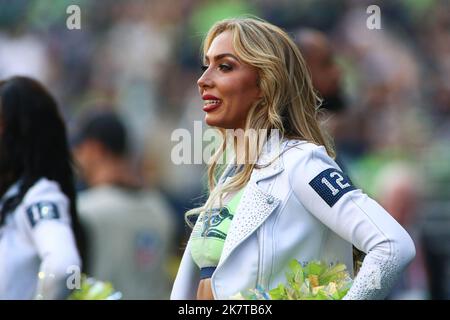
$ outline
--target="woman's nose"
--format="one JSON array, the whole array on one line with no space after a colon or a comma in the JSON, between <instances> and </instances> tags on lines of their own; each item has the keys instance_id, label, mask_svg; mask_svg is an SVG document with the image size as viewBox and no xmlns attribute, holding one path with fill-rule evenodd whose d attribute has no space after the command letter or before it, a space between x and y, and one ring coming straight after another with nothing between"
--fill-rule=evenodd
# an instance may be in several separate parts
<instances>
[{"instance_id":1,"label":"woman's nose","mask_svg":"<svg viewBox=\"0 0 450 320\"><path fill-rule=\"evenodd\" d=\"M198 80L197 83L200 88L212 87L213 86L213 82L210 75L209 70L206 70L201 76Z\"/></svg>"}]
</instances>

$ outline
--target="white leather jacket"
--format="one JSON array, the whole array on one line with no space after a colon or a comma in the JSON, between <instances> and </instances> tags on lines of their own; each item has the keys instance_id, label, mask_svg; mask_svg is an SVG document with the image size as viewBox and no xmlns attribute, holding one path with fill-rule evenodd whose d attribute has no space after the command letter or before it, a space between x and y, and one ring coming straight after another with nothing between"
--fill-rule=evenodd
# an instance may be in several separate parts
<instances>
[{"instance_id":1,"label":"white leather jacket","mask_svg":"<svg viewBox=\"0 0 450 320\"><path fill-rule=\"evenodd\" d=\"M298 140L285 140L279 148L269 147L258 159L258 165L271 164L263 168L255 169L245 189L229 229L220 261L211 279L212 290L215 299L228 299L239 292L259 286L270 290L285 281L285 274L289 260L296 259L303 263L314 260L345 263L353 276L353 264L352 245L366 253L361 269L344 299L383 299L388 293L399 275L415 256L415 247L408 233L377 203L351 184L334 161L328 156L324 147ZM192 259L188 241L172 291L171 299L195 299L199 281L199 270ZM229 165L218 183L222 183L233 166Z\"/></svg>"},{"instance_id":2,"label":"white leather jacket","mask_svg":"<svg viewBox=\"0 0 450 320\"><path fill-rule=\"evenodd\" d=\"M69 209L69 198L62 192L58 183L41 177L26 193L22 201L13 212L9 213L4 224L0 228L0 300L57 299L65 299L70 292L66 280L71 276L76 276L71 270L80 270L81 263L71 225L71 219ZM19 190L19 182L16 182L5 194L0 201L0 209L6 200L18 194Z\"/></svg>"}]
</instances>

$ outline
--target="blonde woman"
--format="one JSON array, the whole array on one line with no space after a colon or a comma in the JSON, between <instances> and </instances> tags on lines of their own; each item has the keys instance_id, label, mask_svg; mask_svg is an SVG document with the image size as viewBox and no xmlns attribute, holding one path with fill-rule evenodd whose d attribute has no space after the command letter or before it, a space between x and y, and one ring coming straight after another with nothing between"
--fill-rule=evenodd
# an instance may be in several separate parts
<instances>
[{"instance_id":1,"label":"blonde woman","mask_svg":"<svg viewBox=\"0 0 450 320\"><path fill-rule=\"evenodd\" d=\"M330 263L343 262L351 272L353 263L352 245L366 253L363 263L345 299L384 299L397 277L415 256L415 247L409 235L384 209L360 190L355 188L333 160L334 153L330 143L320 128L317 119L318 99L314 92L305 62L295 44L283 30L265 21L255 18L236 18L219 21L209 30L204 43L204 72L198 81L199 92L204 101L205 120L208 125L217 128L225 136L225 130L268 132L267 136L239 134L245 138L247 145L237 144L234 148L235 159L225 168L216 184L216 177L229 140L224 139L221 147L211 159L209 169L209 197L204 206L190 211L186 216L199 215L187 244L172 291L171 299L228 299L238 293L259 286L270 290L284 281L288 263L293 259L303 262L318 260ZM256 160L252 162L251 147L257 145Z\"/></svg>"}]
</instances>

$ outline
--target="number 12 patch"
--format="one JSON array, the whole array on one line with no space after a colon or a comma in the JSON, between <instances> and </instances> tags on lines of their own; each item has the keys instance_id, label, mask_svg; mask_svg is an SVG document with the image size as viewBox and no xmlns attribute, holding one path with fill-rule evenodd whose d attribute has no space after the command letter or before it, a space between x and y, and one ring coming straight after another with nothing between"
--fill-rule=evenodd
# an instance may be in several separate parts
<instances>
[{"instance_id":1,"label":"number 12 patch","mask_svg":"<svg viewBox=\"0 0 450 320\"><path fill-rule=\"evenodd\" d=\"M34 228L37 223L42 220L46 220L59 219L60 215L57 207L55 203L49 202L39 202L28 207L26 211L32 228Z\"/></svg>"},{"instance_id":2,"label":"number 12 patch","mask_svg":"<svg viewBox=\"0 0 450 320\"><path fill-rule=\"evenodd\" d=\"M348 192L356 189L351 183L349 179L342 172L332 168L323 171L319 174L309 183L313 189L317 192L326 203L331 207L345 194Z\"/></svg>"}]
</instances>

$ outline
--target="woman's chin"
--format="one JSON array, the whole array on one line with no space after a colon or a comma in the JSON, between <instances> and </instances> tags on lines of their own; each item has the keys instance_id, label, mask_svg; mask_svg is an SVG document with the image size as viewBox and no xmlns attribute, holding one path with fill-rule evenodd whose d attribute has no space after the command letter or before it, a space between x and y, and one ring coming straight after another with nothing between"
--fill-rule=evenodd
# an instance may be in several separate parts
<instances>
[{"instance_id":1,"label":"woman's chin","mask_svg":"<svg viewBox=\"0 0 450 320\"><path fill-rule=\"evenodd\" d=\"M208 126L226 129L236 129L237 127L234 123L226 120L222 116L218 115L213 115L209 113L205 115L205 122Z\"/></svg>"},{"instance_id":2,"label":"woman's chin","mask_svg":"<svg viewBox=\"0 0 450 320\"><path fill-rule=\"evenodd\" d=\"M210 114L206 114L205 117L205 121L207 125L214 127L223 127L223 121L218 117Z\"/></svg>"}]
</instances>

